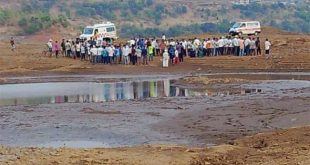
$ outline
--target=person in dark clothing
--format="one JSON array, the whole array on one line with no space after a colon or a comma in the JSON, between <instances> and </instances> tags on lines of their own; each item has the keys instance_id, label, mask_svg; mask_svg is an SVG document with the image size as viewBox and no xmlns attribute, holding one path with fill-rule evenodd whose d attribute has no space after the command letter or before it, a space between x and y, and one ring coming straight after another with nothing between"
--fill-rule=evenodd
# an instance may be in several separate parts
<instances>
[{"instance_id":1,"label":"person in dark clothing","mask_svg":"<svg viewBox=\"0 0 310 165\"><path fill-rule=\"evenodd\" d=\"M15 49L15 41L13 37L11 37L10 43L11 47L11 51L14 51Z\"/></svg>"},{"instance_id":2,"label":"person in dark clothing","mask_svg":"<svg viewBox=\"0 0 310 165\"><path fill-rule=\"evenodd\" d=\"M186 53L186 51L184 47L182 46L181 45L181 50L179 54L179 60L181 63L184 62L184 57Z\"/></svg>"},{"instance_id":3,"label":"person in dark clothing","mask_svg":"<svg viewBox=\"0 0 310 165\"><path fill-rule=\"evenodd\" d=\"M61 52L63 56L66 56L66 52L65 39L62 39L61 45L62 51Z\"/></svg>"},{"instance_id":4,"label":"person in dark clothing","mask_svg":"<svg viewBox=\"0 0 310 165\"><path fill-rule=\"evenodd\" d=\"M132 64L135 65L136 65L137 61L137 58L135 46L132 46L131 52L132 60Z\"/></svg>"},{"instance_id":5,"label":"person in dark clothing","mask_svg":"<svg viewBox=\"0 0 310 165\"><path fill-rule=\"evenodd\" d=\"M256 45L256 55L261 55L261 45L260 47L261 43L260 45L260 40L258 36L257 39L255 43Z\"/></svg>"},{"instance_id":6,"label":"person in dark clothing","mask_svg":"<svg viewBox=\"0 0 310 165\"><path fill-rule=\"evenodd\" d=\"M148 65L147 53L147 49L144 47L146 46L142 47L141 56L142 54L143 61L143 65Z\"/></svg>"},{"instance_id":7,"label":"person in dark clothing","mask_svg":"<svg viewBox=\"0 0 310 165\"><path fill-rule=\"evenodd\" d=\"M175 51L174 47L170 45L170 46L168 50L169 55L170 59L170 63L173 64L173 62L175 55Z\"/></svg>"}]
</instances>

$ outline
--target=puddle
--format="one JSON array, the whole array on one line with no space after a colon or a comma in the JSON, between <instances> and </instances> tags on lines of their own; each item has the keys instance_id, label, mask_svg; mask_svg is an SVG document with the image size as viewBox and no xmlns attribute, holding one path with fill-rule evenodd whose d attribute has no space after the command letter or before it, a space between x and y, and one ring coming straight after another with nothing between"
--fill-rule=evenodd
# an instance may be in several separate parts
<instances>
[{"instance_id":1,"label":"puddle","mask_svg":"<svg viewBox=\"0 0 310 165\"><path fill-rule=\"evenodd\" d=\"M138 100L150 98L177 97L204 96L222 96L236 94L259 93L263 91L261 89L241 88L236 92L226 91L212 92L207 90L201 91L190 89L176 87L172 85L173 80L155 80L153 81L121 82L111 83L81 82L64 82L42 83L14 84L0 85L0 106L19 105L55 104L66 103L99 103L109 101Z\"/></svg>"}]
</instances>

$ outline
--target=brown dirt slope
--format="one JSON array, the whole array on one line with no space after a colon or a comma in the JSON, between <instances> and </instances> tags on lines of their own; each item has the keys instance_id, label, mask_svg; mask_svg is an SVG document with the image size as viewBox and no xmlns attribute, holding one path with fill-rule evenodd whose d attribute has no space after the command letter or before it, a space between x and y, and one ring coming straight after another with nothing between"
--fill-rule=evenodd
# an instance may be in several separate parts
<instances>
[{"instance_id":1,"label":"brown dirt slope","mask_svg":"<svg viewBox=\"0 0 310 165\"><path fill-rule=\"evenodd\" d=\"M310 127L304 127L278 131L273 133L260 134L238 140L231 145L223 145L206 149L199 149L197 148L189 149L185 147L171 146L145 146L128 148L106 149L83 149L85 150L63 148L57 149L22 148L10 148L0 147L0 164L15 165L41 165L45 164L60 165L64 164L69 165L81 164L82 165L133 165L156 165L160 164L171 165L245 165L249 164L254 165L309 165L310 161Z\"/></svg>"}]
</instances>

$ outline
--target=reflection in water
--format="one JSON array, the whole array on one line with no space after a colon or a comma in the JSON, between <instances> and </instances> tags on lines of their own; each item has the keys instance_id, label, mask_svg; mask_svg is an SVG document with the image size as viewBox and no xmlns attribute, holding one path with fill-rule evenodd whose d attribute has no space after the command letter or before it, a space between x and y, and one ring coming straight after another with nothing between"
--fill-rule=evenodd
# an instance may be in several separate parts
<instances>
[{"instance_id":1,"label":"reflection in water","mask_svg":"<svg viewBox=\"0 0 310 165\"><path fill-rule=\"evenodd\" d=\"M205 96L230 95L232 93L228 92L214 93L206 91L199 91L199 92L187 89L171 86L171 80L162 80L160 81L148 81L128 82L106 83L48 83L24 84L0 85L0 105L47 104L72 103L96 103L101 102L123 100L140 99L151 98L174 97ZM255 92L260 92L262 91L242 90L238 94L243 94Z\"/></svg>"}]
</instances>

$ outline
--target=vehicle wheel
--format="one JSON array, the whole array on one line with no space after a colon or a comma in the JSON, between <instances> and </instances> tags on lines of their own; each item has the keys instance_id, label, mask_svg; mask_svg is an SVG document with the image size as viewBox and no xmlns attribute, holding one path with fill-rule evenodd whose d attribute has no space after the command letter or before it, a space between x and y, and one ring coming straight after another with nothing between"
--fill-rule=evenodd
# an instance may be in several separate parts
<instances>
[{"instance_id":1,"label":"vehicle wheel","mask_svg":"<svg viewBox=\"0 0 310 165\"><path fill-rule=\"evenodd\" d=\"M239 31L238 36L242 36L242 32L240 32Z\"/></svg>"}]
</instances>

